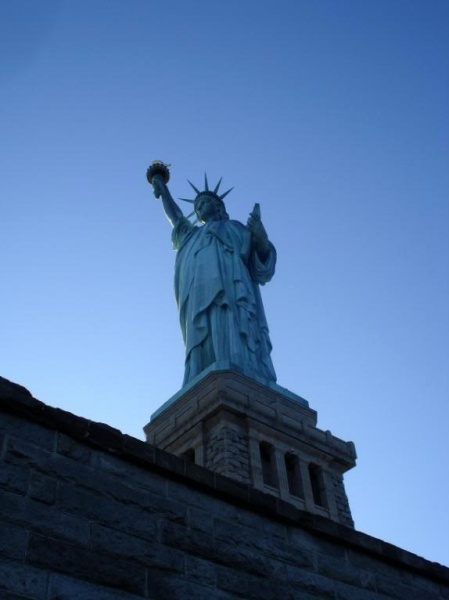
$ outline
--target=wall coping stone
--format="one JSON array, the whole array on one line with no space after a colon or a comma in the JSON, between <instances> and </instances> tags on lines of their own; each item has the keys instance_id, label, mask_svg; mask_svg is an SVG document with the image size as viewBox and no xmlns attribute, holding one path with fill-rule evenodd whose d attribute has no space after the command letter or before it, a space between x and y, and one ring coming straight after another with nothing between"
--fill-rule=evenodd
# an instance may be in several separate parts
<instances>
[{"instance_id":1,"label":"wall coping stone","mask_svg":"<svg viewBox=\"0 0 449 600\"><path fill-rule=\"evenodd\" d=\"M151 416L151 421L160 415L177 401L181 397L186 395L209 375L213 373L217 374L231 372L235 375L240 375L253 381L256 381L265 388L269 388L274 392L281 395L306 408L309 408L309 402L300 396L281 386L277 383L263 379L252 373L249 375L245 374L240 368L235 366L232 362L226 361L213 363L196 376L157 409Z\"/></svg>"},{"instance_id":2,"label":"wall coping stone","mask_svg":"<svg viewBox=\"0 0 449 600\"><path fill-rule=\"evenodd\" d=\"M67 411L49 406L34 398L27 389L0 376L0 410L57 431L94 448L119 456L123 460L162 474L206 493L263 514L271 518L295 525L342 545L354 547L383 561L449 584L449 568L416 555L393 545L320 516L296 508L292 505L243 483L236 481L184 460L126 434L106 424L92 421L75 415Z\"/></svg>"}]
</instances>

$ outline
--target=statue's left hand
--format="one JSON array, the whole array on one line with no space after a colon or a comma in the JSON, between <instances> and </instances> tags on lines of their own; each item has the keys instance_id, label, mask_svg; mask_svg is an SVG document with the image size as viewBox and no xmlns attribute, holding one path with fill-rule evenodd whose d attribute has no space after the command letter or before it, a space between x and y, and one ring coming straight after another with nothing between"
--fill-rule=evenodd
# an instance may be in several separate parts
<instances>
[{"instance_id":1,"label":"statue's left hand","mask_svg":"<svg viewBox=\"0 0 449 600\"><path fill-rule=\"evenodd\" d=\"M260 257L265 261L269 252L269 242L267 233L261 220L260 204L256 203L247 221L247 226L252 235L254 246Z\"/></svg>"},{"instance_id":2,"label":"statue's left hand","mask_svg":"<svg viewBox=\"0 0 449 600\"><path fill-rule=\"evenodd\" d=\"M264 245L268 245L268 237L261 219L260 205L257 202L254 206L253 211L251 212L247 222L247 226L253 235L254 239L258 242Z\"/></svg>"}]
</instances>

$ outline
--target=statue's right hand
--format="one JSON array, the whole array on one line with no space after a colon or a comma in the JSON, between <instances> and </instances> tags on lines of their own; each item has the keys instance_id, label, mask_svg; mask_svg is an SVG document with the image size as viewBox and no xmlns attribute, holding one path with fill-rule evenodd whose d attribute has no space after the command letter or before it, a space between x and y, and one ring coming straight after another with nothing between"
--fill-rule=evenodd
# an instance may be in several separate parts
<instances>
[{"instance_id":1,"label":"statue's right hand","mask_svg":"<svg viewBox=\"0 0 449 600\"><path fill-rule=\"evenodd\" d=\"M153 192L156 198L158 198L162 195L167 191L167 187L163 181L160 176L155 175L152 179Z\"/></svg>"}]
</instances>

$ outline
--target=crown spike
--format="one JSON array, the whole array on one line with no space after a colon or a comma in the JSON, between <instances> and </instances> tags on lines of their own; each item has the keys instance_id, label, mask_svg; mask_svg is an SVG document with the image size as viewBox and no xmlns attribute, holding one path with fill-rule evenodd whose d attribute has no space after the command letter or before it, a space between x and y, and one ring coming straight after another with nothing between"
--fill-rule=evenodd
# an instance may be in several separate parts
<instances>
[{"instance_id":1,"label":"crown spike","mask_svg":"<svg viewBox=\"0 0 449 600\"><path fill-rule=\"evenodd\" d=\"M208 192L209 190L207 175L205 172L205 191Z\"/></svg>"},{"instance_id":2,"label":"crown spike","mask_svg":"<svg viewBox=\"0 0 449 600\"><path fill-rule=\"evenodd\" d=\"M194 190L198 195L200 192L201 191L197 189L190 181L190 180L187 179L187 180L190 185Z\"/></svg>"},{"instance_id":3,"label":"crown spike","mask_svg":"<svg viewBox=\"0 0 449 600\"><path fill-rule=\"evenodd\" d=\"M234 188L233 186L232 188L231 188L223 194L219 196L222 201Z\"/></svg>"},{"instance_id":4,"label":"crown spike","mask_svg":"<svg viewBox=\"0 0 449 600\"><path fill-rule=\"evenodd\" d=\"M178 199L192 204L195 202L195 200L191 199L181 198Z\"/></svg>"},{"instance_id":5,"label":"crown spike","mask_svg":"<svg viewBox=\"0 0 449 600\"><path fill-rule=\"evenodd\" d=\"M216 186L214 190L215 195L217 193L221 183L222 179L222 177L221 177Z\"/></svg>"}]
</instances>

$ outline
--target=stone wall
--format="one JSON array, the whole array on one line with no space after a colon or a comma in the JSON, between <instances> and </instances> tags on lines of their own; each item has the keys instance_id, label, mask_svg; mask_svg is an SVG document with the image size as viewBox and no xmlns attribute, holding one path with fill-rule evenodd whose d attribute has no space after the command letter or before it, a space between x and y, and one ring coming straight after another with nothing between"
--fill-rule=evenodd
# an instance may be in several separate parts
<instances>
[{"instance_id":1,"label":"stone wall","mask_svg":"<svg viewBox=\"0 0 449 600\"><path fill-rule=\"evenodd\" d=\"M449 570L318 515L307 514L280 499L166 453L111 428L44 405L19 386L0 378L0 596L1 600L135 600L143 598L170 600L292 599L367 600L449 600Z\"/></svg>"},{"instance_id":2,"label":"stone wall","mask_svg":"<svg viewBox=\"0 0 449 600\"><path fill-rule=\"evenodd\" d=\"M343 476L341 475L332 474L331 478L334 489L334 494L335 500L340 522L349 526L353 527L353 522L348 500L346 492L343 481Z\"/></svg>"},{"instance_id":3,"label":"stone wall","mask_svg":"<svg viewBox=\"0 0 449 600\"><path fill-rule=\"evenodd\" d=\"M225 476L247 483L251 483L248 474L250 469L249 464L249 456L247 436L242 435L239 430L230 426L222 426L219 425L215 427L211 427L207 437L205 467Z\"/></svg>"}]
</instances>

